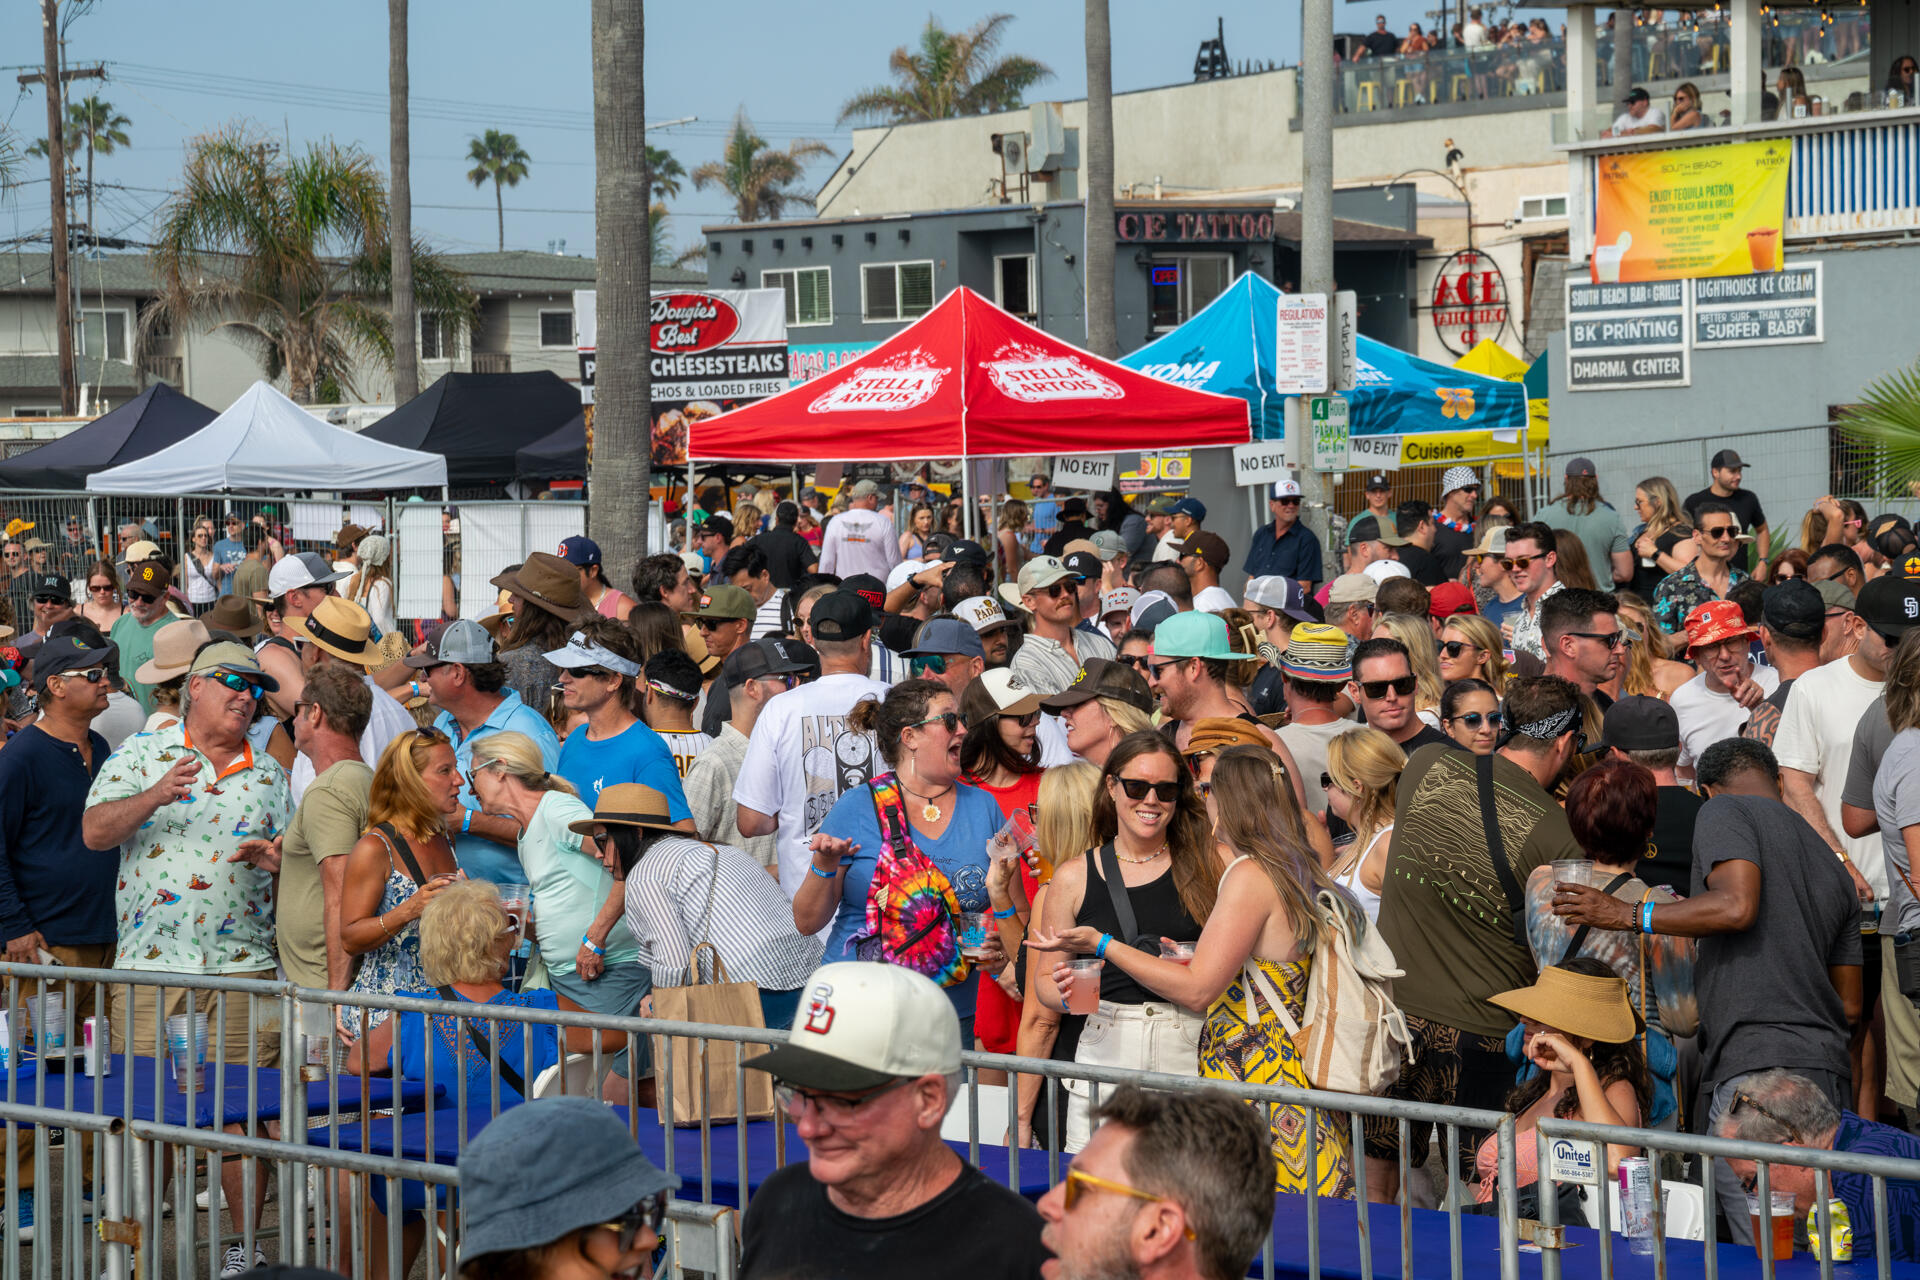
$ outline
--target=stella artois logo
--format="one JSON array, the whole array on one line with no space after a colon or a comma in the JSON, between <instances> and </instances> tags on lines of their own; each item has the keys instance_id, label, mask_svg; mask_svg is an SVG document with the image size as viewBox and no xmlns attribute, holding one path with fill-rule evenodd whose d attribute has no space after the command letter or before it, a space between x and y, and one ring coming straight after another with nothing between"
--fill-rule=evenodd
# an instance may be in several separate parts
<instances>
[{"instance_id":1,"label":"stella artois logo","mask_svg":"<svg viewBox=\"0 0 1920 1280\"><path fill-rule=\"evenodd\" d=\"M815 398L807 407L811 415L857 410L902 411L927 403L935 394L950 369L936 366L932 355L923 348L916 348L879 364L858 370L850 378Z\"/></svg>"},{"instance_id":2,"label":"stella artois logo","mask_svg":"<svg viewBox=\"0 0 1920 1280\"><path fill-rule=\"evenodd\" d=\"M1041 403L1060 400L1121 399L1125 393L1119 384L1072 355L1058 354L1039 347L1020 343L1010 343L1000 348L983 366L996 387L1008 397L1028 403Z\"/></svg>"}]
</instances>

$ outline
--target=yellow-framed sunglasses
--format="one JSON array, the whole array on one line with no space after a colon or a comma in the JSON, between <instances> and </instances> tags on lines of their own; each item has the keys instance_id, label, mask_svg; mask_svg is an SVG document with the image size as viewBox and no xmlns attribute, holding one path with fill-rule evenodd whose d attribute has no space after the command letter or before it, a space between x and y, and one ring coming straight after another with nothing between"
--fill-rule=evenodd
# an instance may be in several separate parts
<instances>
[{"instance_id":1,"label":"yellow-framed sunglasses","mask_svg":"<svg viewBox=\"0 0 1920 1280\"><path fill-rule=\"evenodd\" d=\"M1106 1191L1150 1202L1168 1198L1124 1184L1099 1177L1071 1167L1066 1174L1063 1196L1064 1208L1070 1211L1074 1208L1082 1187ZM1197 1239L1194 1230L1189 1226L1184 1229L1184 1237L1190 1240Z\"/></svg>"}]
</instances>

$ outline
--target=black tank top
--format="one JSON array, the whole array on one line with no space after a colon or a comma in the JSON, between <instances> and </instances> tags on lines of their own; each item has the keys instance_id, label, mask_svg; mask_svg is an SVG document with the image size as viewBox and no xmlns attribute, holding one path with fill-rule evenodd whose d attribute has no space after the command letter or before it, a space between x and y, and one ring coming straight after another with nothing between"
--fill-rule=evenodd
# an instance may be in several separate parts
<instances>
[{"instance_id":1,"label":"black tank top","mask_svg":"<svg viewBox=\"0 0 1920 1280\"><path fill-rule=\"evenodd\" d=\"M1124 888L1135 916L1139 937L1157 942L1162 936L1178 941L1197 941L1202 928L1188 914L1177 896L1170 867L1157 878L1144 884ZM1117 940L1132 943L1137 939L1125 937L1099 864L1098 850L1086 851L1087 885L1075 922L1113 935ZM1101 999L1122 1004L1165 1003L1164 998L1139 985L1116 965L1110 963L1102 966Z\"/></svg>"}]
</instances>

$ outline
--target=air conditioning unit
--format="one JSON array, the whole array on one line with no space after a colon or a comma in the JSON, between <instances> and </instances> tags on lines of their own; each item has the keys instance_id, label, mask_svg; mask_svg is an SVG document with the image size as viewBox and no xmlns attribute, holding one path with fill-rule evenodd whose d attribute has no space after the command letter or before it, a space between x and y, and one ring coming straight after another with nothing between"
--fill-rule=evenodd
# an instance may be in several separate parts
<instances>
[{"instance_id":1,"label":"air conditioning unit","mask_svg":"<svg viewBox=\"0 0 1920 1280\"><path fill-rule=\"evenodd\" d=\"M1028 163L1027 135L1019 133L1002 135L1000 149L1007 174L1023 174L1027 171Z\"/></svg>"}]
</instances>

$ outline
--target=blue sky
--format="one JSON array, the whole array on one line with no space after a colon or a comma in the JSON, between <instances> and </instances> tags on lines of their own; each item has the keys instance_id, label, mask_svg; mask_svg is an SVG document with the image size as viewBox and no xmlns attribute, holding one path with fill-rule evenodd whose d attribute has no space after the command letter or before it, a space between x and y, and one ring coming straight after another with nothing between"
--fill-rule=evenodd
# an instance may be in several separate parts
<instances>
[{"instance_id":1,"label":"blue sky","mask_svg":"<svg viewBox=\"0 0 1920 1280\"><path fill-rule=\"evenodd\" d=\"M78 94L97 91L132 119L132 148L96 164L100 231L143 240L178 173L187 139L240 119L299 149L320 137L353 142L386 161L386 4L381 0L297 4L271 0L99 0L68 28L67 65L108 64L108 83L78 82ZM568 254L592 252L592 155L589 26L586 0L412 0L413 176L416 230L443 249L492 249L496 243L492 187L477 191L465 178L468 139L491 126L513 132L534 159L528 179L505 193L507 245L537 249L564 238ZM720 4L656 4L648 7L647 119L699 118L653 136L692 169L717 155L731 116L744 106L769 140L816 137L844 152L850 133L834 123L840 103L856 89L885 81L888 52L914 40L929 10L878 0L733 0ZM1222 0L1190 10L1145 0L1112 0L1115 89L1122 91L1187 80L1198 41L1213 35L1215 14L1225 17L1228 52L1234 60L1298 61L1298 7L1281 0ZM1057 71L1033 96L1071 98L1084 94L1082 5L1069 0L1002 5L1013 14L1006 47L1039 58ZM0 244L45 231L47 220L44 161L28 162L23 182L0 207ZM41 46L38 4L15 0L0 7L0 46L14 62L36 59ZM727 220L725 196L689 188L670 206L676 241L695 243L700 223ZM1422 16L1429 0L1337 4L1336 30L1364 31L1375 11L1386 11L1398 27ZM0 117L22 146L45 133L44 101L34 87L0 104ZM994 8L944 5L933 10L950 29L971 25ZM808 170L809 191L832 167L824 159Z\"/></svg>"}]
</instances>

